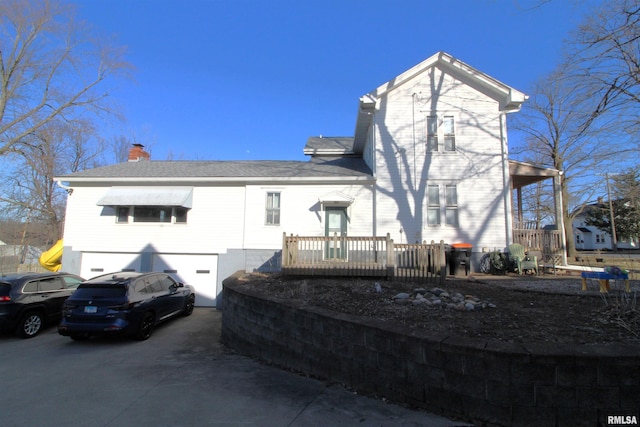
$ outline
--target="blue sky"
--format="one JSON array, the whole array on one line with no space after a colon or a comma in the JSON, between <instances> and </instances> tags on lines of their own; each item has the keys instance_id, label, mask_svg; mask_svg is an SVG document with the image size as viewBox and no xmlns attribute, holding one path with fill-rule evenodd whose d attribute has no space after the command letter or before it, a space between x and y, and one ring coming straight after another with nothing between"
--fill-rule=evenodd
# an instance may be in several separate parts
<instances>
[{"instance_id":1,"label":"blue sky","mask_svg":"<svg viewBox=\"0 0 640 427\"><path fill-rule=\"evenodd\" d=\"M136 133L151 142L152 159L211 160L306 160L302 151L308 136L353 136L358 98L439 51L445 51L483 72L526 93L535 81L553 69L559 60L563 42L594 1L550 0L352 0L73 0L81 17L128 48L127 58L135 67L135 82L122 82L113 94L128 120L121 128L110 126L105 132Z\"/></svg>"}]
</instances>

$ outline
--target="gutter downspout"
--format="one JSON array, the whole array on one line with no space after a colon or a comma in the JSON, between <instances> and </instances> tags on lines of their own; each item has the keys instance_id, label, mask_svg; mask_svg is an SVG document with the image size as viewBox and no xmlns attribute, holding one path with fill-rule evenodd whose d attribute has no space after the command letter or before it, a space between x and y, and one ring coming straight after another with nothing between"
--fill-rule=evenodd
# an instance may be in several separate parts
<instances>
[{"instance_id":1,"label":"gutter downspout","mask_svg":"<svg viewBox=\"0 0 640 427\"><path fill-rule=\"evenodd\" d=\"M500 116L501 161L503 176L503 198L505 217L505 234L506 238L505 247L508 247L513 241L513 213L511 210L512 203L511 198L511 188L512 184L510 176L508 158L508 147L506 123L506 113L501 111Z\"/></svg>"},{"instance_id":2,"label":"gutter downspout","mask_svg":"<svg viewBox=\"0 0 640 427\"><path fill-rule=\"evenodd\" d=\"M377 213L377 167L376 144L377 117L375 107L371 114L373 114L371 130L370 136L371 138L371 145L370 143L371 154L372 174L374 179L373 188L372 200L373 226L373 236L377 236L377 224L378 220Z\"/></svg>"},{"instance_id":3,"label":"gutter downspout","mask_svg":"<svg viewBox=\"0 0 640 427\"><path fill-rule=\"evenodd\" d=\"M63 189L70 195L73 193L73 188L70 187L63 184L62 183L61 181L57 180L55 182L57 186Z\"/></svg>"}]
</instances>

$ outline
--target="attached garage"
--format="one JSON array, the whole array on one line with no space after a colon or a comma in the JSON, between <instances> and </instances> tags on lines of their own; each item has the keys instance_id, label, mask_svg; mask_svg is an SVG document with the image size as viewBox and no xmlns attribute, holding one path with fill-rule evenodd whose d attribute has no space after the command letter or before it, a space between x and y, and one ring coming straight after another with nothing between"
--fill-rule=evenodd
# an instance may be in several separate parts
<instances>
[{"instance_id":1,"label":"attached garage","mask_svg":"<svg viewBox=\"0 0 640 427\"><path fill-rule=\"evenodd\" d=\"M96 276L113 272L126 271L141 271L142 258L140 253L114 253L92 252L83 252L80 275L85 279L89 279Z\"/></svg>"},{"instance_id":2,"label":"attached garage","mask_svg":"<svg viewBox=\"0 0 640 427\"><path fill-rule=\"evenodd\" d=\"M196 305L211 307L216 306L217 289L216 285L218 256L214 254L188 254L138 253L111 253L83 252L82 257L80 276L90 278L103 274L122 271L161 271L169 273L178 281L193 286L196 292Z\"/></svg>"},{"instance_id":3,"label":"attached garage","mask_svg":"<svg viewBox=\"0 0 640 427\"><path fill-rule=\"evenodd\" d=\"M190 285L194 287L196 292L196 306L216 306L216 291L218 255L176 254L153 254L153 262L152 260L153 271L163 271L171 274L179 281Z\"/></svg>"}]
</instances>

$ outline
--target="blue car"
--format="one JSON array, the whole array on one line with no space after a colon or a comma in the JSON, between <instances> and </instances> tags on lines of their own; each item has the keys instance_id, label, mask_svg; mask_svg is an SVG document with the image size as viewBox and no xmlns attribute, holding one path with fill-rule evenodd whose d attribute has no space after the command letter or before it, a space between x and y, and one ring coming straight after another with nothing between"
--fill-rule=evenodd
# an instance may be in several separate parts
<instances>
[{"instance_id":1,"label":"blue car","mask_svg":"<svg viewBox=\"0 0 640 427\"><path fill-rule=\"evenodd\" d=\"M62 319L58 327L59 334L77 340L86 340L92 336L105 335L124 335L133 337L138 340L147 340L157 324L180 315L187 316L194 311L195 293L191 287L175 281L169 274L156 272L152 273L120 272L99 276L83 282L65 302L62 308Z\"/></svg>"}]
</instances>

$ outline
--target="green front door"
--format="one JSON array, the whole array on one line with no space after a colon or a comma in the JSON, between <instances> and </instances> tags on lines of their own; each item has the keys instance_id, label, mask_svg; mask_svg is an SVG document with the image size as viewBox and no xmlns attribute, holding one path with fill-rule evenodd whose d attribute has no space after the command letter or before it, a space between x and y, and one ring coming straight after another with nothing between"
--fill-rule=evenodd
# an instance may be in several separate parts
<instances>
[{"instance_id":1,"label":"green front door","mask_svg":"<svg viewBox=\"0 0 640 427\"><path fill-rule=\"evenodd\" d=\"M346 208L340 207L327 207L325 217L325 236L330 237L338 236L337 238L327 242L326 246L325 257L331 259L345 259L347 251L346 244L346 240L341 238L347 236L347 215Z\"/></svg>"}]
</instances>

